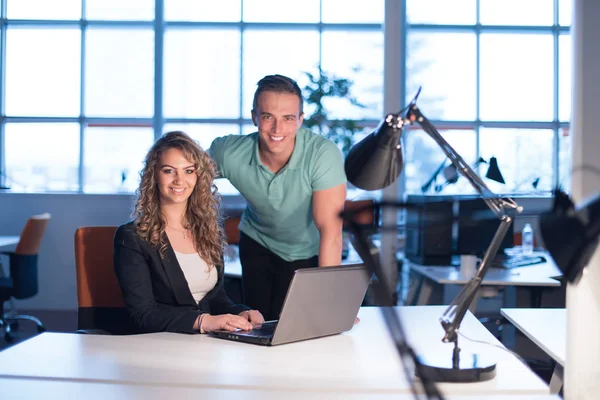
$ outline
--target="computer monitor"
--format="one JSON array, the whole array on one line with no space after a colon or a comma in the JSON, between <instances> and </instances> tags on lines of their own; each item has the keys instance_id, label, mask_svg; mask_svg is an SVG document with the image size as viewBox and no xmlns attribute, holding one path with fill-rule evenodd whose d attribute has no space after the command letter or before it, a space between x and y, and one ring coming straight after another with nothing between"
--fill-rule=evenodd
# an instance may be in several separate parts
<instances>
[{"instance_id":1,"label":"computer monitor","mask_svg":"<svg viewBox=\"0 0 600 400\"><path fill-rule=\"evenodd\" d=\"M500 219L493 213L481 198L457 198L458 202L458 214L457 245L456 254L473 254L480 257L484 255L494 236L500 223ZM504 249L509 248L513 246L513 227L511 227L503 239L497 254L502 254Z\"/></svg>"},{"instance_id":2,"label":"computer monitor","mask_svg":"<svg viewBox=\"0 0 600 400\"><path fill-rule=\"evenodd\" d=\"M453 200L451 196L415 195L407 195L406 203L413 205L406 210L406 231L405 254L406 258L415 263L423 265L449 265L451 261L453 244L452 236L453 226Z\"/></svg>"}]
</instances>

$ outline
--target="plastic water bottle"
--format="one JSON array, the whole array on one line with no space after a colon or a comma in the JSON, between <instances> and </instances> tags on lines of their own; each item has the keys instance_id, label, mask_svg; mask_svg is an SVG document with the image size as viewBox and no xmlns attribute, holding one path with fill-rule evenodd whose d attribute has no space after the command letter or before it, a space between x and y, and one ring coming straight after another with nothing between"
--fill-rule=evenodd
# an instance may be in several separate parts
<instances>
[{"instance_id":1,"label":"plastic water bottle","mask_svg":"<svg viewBox=\"0 0 600 400\"><path fill-rule=\"evenodd\" d=\"M534 243L534 232L532 226L528 223L526 223L522 231L522 254L528 256L533 255Z\"/></svg>"}]
</instances>

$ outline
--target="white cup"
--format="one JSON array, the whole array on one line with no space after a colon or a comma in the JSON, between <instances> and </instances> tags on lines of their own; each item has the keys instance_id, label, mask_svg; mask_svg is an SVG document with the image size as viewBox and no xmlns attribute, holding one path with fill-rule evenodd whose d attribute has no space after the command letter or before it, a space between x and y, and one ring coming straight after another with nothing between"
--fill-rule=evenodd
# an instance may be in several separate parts
<instances>
[{"instance_id":1,"label":"white cup","mask_svg":"<svg viewBox=\"0 0 600 400\"><path fill-rule=\"evenodd\" d=\"M474 276L482 260L474 255L460 255L460 271L463 276L470 278Z\"/></svg>"}]
</instances>

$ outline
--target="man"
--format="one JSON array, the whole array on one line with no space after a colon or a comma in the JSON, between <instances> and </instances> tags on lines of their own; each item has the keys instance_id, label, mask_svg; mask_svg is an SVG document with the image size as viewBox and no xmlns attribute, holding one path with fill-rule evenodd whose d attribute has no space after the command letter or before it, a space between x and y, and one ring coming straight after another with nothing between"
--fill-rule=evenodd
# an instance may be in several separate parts
<instances>
[{"instance_id":1,"label":"man","mask_svg":"<svg viewBox=\"0 0 600 400\"><path fill-rule=\"evenodd\" d=\"M284 299L295 270L301 268L334 266L341 264L342 236L342 222L338 215L343 208L346 194L346 180L341 153L334 143L301 127L303 120L303 101L300 89L295 81L282 75L269 75L260 80L253 100L252 121L259 131L248 135L231 135L215 139L209 151L216 163L221 177L229 179L248 202L241 220L239 245L245 301L251 308L259 310L267 320L278 319Z\"/></svg>"}]
</instances>

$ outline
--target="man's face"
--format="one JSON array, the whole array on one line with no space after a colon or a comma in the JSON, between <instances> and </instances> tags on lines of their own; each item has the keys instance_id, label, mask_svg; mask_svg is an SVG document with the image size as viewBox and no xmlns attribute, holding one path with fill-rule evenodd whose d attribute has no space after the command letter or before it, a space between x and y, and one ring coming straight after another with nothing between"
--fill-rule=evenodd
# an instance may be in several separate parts
<instances>
[{"instance_id":1,"label":"man's face","mask_svg":"<svg viewBox=\"0 0 600 400\"><path fill-rule=\"evenodd\" d=\"M293 151L296 133L302 124L303 120L303 114L300 110L300 100L295 94L267 91L259 94L256 109L252 111L252 118L254 123L258 128L261 152L280 156L291 155Z\"/></svg>"}]
</instances>

